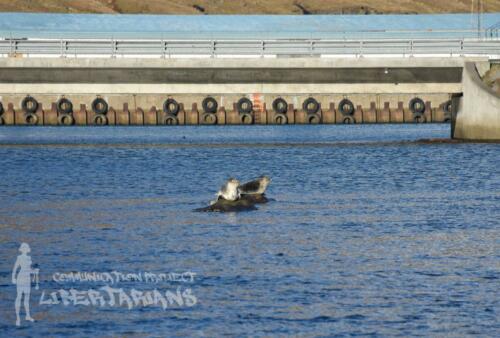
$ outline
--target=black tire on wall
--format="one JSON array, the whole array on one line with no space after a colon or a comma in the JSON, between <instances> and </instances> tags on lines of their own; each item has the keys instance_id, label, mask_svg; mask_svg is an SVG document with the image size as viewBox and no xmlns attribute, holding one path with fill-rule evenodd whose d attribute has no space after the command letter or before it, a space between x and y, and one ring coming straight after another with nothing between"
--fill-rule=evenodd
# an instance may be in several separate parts
<instances>
[{"instance_id":1,"label":"black tire on wall","mask_svg":"<svg viewBox=\"0 0 500 338\"><path fill-rule=\"evenodd\" d=\"M282 98L277 98L273 101L272 106L274 111L278 114L285 114L288 110L288 103Z\"/></svg>"},{"instance_id":2,"label":"black tire on wall","mask_svg":"<svg viewBox=\"0 0 500 338\"><path fill-rule=\"evenodd\" d=\"M426 122L426 118L424 114L420 113L415 113L413 117L413 122L416 123L424 123Z\"/></svg>"},{"instance_id":3,"label":"black tire on wall","mask_svg":"<svg viewBox=\"0 0 500 338\"><path fill-rule=\"evenodd\" d=\"M96 114L93 118L93 124L97 126L101 126L106 125L108 124L108 120L106 116L103 114Z\"/></svg>"},{"instance_id":4,"label":"black tire on wall","mask_svg":"<svg viewBox=\"0 0 500 338\"><path fill-rule=\"evenodd\" d=\"M206 97L202 102L202 107L204 112L207 113L216 113L218 108L218 104L216 100L212 97L208 96L210 97Z\"/></svg>"},{"instance_id":5,"label":"black tire on wall","mask_svg":"<svg viewBox=\"0 0 500 338\"><path fill-rule=\"evenodd\" d=\"M308 114L307 117L307 123L310 124L319 124L321 121L321 119L319 115L317 114Z\"/></svg>"},{"instance_id":6,"label":"black tire on wall","mask_svg":"<svg viewBox=\"0 0 500 338\"><path fill-rule=\"evenodd\" d=\"M253 110L253 104L251 100L245 97L242 97L237 103L237 109L240 114L248 114L252 112Z\"/></svg>"},{"instance_id":7,"label":"black tire on wall","mask_svg":"<svg viewBox=\"0 0 500 338\"><path fill-rule=\"evenodd\" d=\"M38 116L34 113L27 113L25 116L25 123L28 125L37 125L39 120Z\"/></svg>"},{"instance_id":8,"label":"black tire on wall","mask_svg":"<svg viewBox=\"0 0 500 338\"><path fill-rule=\"evenodd\" d=\"M355 124L356 122L356 118L355 120L354 116L350 115L345 115L344 117L343 115L342 123L345 124Z\"/></svg>"},{"instance_id":9,"label":"black tire on wall","mask_svg":"<svg viewBox=\"0 0 500 338\"><path fill-rule=\"evenodd\" d=\"M74 117L70 114L60 114L58 117L58 124L61 125L72 125L76 122L75 121Z\"/></svg>"},{"instance_id":10,"label":"black tire on wall","mask_svg":"<svg viewBox=\"0 0 500 338\"><path fill-rule=\"evenodd\" d=\"M59 114L69 114L73 112L73 105L71 101L69 99L65 98L62 98L58 100L57 105L57 110Z\"/></svg>"},{"instance_id":11,"label":"black tire on wall","mask_svg":"<svg viewBox=\"0 0 500 338\"><path fill-rule=\"evenodd\" d=\"M241 124L250 125L248 124L253 124L253 118L251 114L249 113L241 113L240 116L240 120Z\"/></svg>"},{"instance_id":12,"label":"black tire on wall","mask_svg":"<svg viewBox=\"0 0 500 338\"><path fill-rule=\"evenodd\" d=\"M452 106L452 102L453 101L450 100L446 101L443 105L443 109L445 113L450 114L451 114Z\"/></svg>"},{"instance_id":13,"label":"black tire on wall","mask_svg":"<svg viewBox=\"0 0 500 338\"><path fill-rule=\"evenodd\" d=\"M176 100L172 98L169 98L164 102L163 107L163 111L167 114L174 115L175 117L178 113L180 109L180 105L179 104Z\"/></svg>"},{"instance_id":14,"label":"black tire on wall","mask_svg":"<svg viewBox=\"0 0 500 338\"><path fill-rule=\"evenodd\" d=\"M217 116L213 113L203 113L201 117L201 124L206 125L215 125L217 122Z\"/></svg>"},{"instance_id":15,"label":"black tire on wall","mask_svg":"<svg viewBox=\"0 0 500 338\"><path fill-rule=\"evenodd\" d=\"M341 113L342 115L346 116L350 116L354 114L355 108L353 102L348 99L344 99L339 102L338 109Z\"/></svg>"},{"instance_id":16,"label":"black tire on wall","mask_svg":"<svg viewBox=\"0 0 500 338\"><path fill-rule=\"evenodd\" d=\"M286 115L282 113L278 113L274 115L273 120L274 124L282 124L280 125L286 124L288 123L288 119Z\"/></svg>"},{"instance_id":17,"label":"black tire on wall","mask_svg":"<svg viewBox=\"0 0 500 338\"><path fill-rule=\"evenodd\" d=\"M423 100L417 97L416 97L409 101L409 107L410 111L414 114L423 114L425 111L425 104Z\"/></svg>"},{"instance_id":18,"label":"black tire on wall","mask_svg":"<svg viewBox=\"0 0 500 338\"><path fill-rule=\"evenodd\" d=\"M97 114L106 114L108 111L108 105L106 101L102 98L101 98L97 97L99 98L94 99L91 106L92 106L92 110Z\"/></svg>"},{"instance_id":19,"label":"black tire on wall","mask_svg":"<svg viewBox=\"0 0 500 338\"><path fill-rule=\"evenodd\" d=\"M26 113L34 113L37 111L38 107L38 103L36 99L30 96L26 96L22 101L21 104L22 110Z\"/></svg>"},{"instance_id":20,"label":"black tire on wall","mask_svg":"<svg viewBox=\"0 0 500 338\"><path fill-rule=\"evenodd\" d=\"M320 109L321 108L319 103L315 98L311 97L310 97L305 100L304 101L302 107L304 111L308 114L316 114Z\"/></svg>"},{"instance_id":21,"label":"black tire on wall","mask_svg":"<svg viewBox=\"0 0 500 338\"><path fill-rule=\"evenodd\" d=\"M178 125L179 123L179 121L177 117L178 116L167 114L164 119L163 122L164 125Z\"/></svg>"},{"instance_id":22,"label":"black tire on wall","mask_svg":"<svg viewBox=\"0 0 500 338\"><path fill-rule=\"evenodd\" d=\"M2 103L0 101L0 114L1 116L4 112L4 108Z\"/></svg>"}]
</instances>

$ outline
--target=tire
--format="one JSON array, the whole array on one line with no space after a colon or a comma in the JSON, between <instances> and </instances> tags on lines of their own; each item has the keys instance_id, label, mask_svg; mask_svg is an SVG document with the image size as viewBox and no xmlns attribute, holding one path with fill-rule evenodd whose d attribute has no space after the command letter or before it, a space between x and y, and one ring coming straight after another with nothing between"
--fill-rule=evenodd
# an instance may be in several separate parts
<instances>
[{"instance_id":1,"label":"tire","mask_svg":"<svg viewBox=\"0 0 500 338\"><path fill-rule=\"evenodd\" d=\"M413 122L416 123L424 123L426 122L426 118L424 114L418 113L416 114L414 114L413 118Z\"/></svg>"},{"instance_id":2,"label":"tire","mask_svg":"<svg viewBox=\"0 0 500 338\"><path fill-rule=\"evenodd\" d=\"M2 103L0 101L0 114L1 116L4 112L4 108Z\"/></svg>"},{"instance_id":3,"label":"tire","mask_svg":"<svg viewBox=\"0 0 500 338\"><path fill-rule=\"evenodd\" d=\"M451 114L452 106L452 102L453 101L450 100L446 101L443 105L443 111L448 114Z\"/></svg>"},{"instance_id":4,"label":"tire","mask_svg":"<svg viewBox=\"0 0 500 338\"><path fill-rule=\"evenodd\" d=\"M345 124L356 124L356 118L355 120L354 116L350 115L345 115L344 117L343 115L342 123Z\"/></svg>"},{"instance_id":5,"label":"tire","mask_svg":"<svg viewBox=\"0 0 500 338\"><path fill-rule=\"evenodd\" d=\"M248 114L252 112L253 110L253 104L250 99L243 97L237 103L237 109L240 114Z\"/></svg>"},{"instance_id":6,"label":"tire","mask_svg":"<svg viewBox=\"0 0 500 338\"><path fill-rule=\"evenodd\" d=\"M178 113L180 109L180 105L179 104L175 99L170 98L166 100L165 101L163 105L163 111L167 114L176 116Z\"/></svg>"},{"instance_id":7,"label":"tire","mask_svg":"<svg viewBox=\"0 0 500 338\"><path fill-rule=\"evenodd\" d=\"M3 117L1 115L0 117L0 125L5 125L5 121Z\"/></svg>"},{"instance_id":8,"label":"tire","mask_svg":"<svg viewBox=\"0 0 500 338\"><path fill-rule=\"evenodd\" d=\"M74 118L71 114L60 114L58 117L58 124L61 125L65 125L69 126L74 124L75 123L75 119Z\"/></svg>"},{"instance_id":9,"label":"tire","mask_svg":"<svg viewBox=\"0 0 500 338\"><path fill-rule=\"evenodd\" d=\"M319 124L321 120L319 115L317 114L308 114L307 116L307 120L308 124Z\"/></svg>"},{"instance_id":10,"label":"tire","mask_svg":"<svg viewBox=\"0 0 500 338\"><path fill-rule=\"evenodd\" d=\"M166 115L163 121L164 123L162 124L167 125L177 125L179 124L179 120L178 120L177 116L168 114L169 115Z\"/></svg>"},{"instance_id":11,"label":"tire","mask_svg":"<svg viewBox=\"0 0 500 338\"><path fill-rule=\"evenodd\" d=\"M249 113L243 113L241 114L240 115L240 123L246 125L254 124L253 123L253 118L251 114Z\"/></svg>"},{"instance_id":12,"label":"tire","mask_svg":"<svg viewBox=\"0 0 500 338\"><path fill-rule=\"evenodd\" d=\"M354 114L355 108L353 102L348 99L344 99L339 102L338 109L344 117L345 116L351 116Z\"/></svg>"},{"instance_id":13,"label":"tire","mask_svg":"<svg viewBox=\"0 0 500 338\"><path fill-rule=\"evenodd\" d=\"M409 107L410 111L414 114L423 114L425 111L425 104L423 100L417 97L416 97L409 101Z\"/></svg>"},{"instance_id":14,"label":"tire","mask_svg":"<svg viewBox=\"0 0 500 338\"><path fill-rule=\"evenodd\" d=\"M288 103L282 98L277 98L273 101L272 106L274 111L278 114L285 114L288 110Z\"/></svg>"},{"instance_id":15,"label":"tire","mask_svg":"<svg viewBox=\"0 0 500 338\"><path fill-rule=\"evenodd\" d=\"M96 98L92 103L92 110L97 114L106 114L108 110L108 105L106 101L104 99L100 98Z\"/></svg>"},{"instance_id":16,"label":"tire","mask_svg":"<svg viewBox=\"0 0 500 338\"><path fill-rule=\"evenodd\" d=\"M273 120L274 124L278 124L283 125L288 123L288 119L286 115L282 113L278 113L274 115Z\"/></svg>"},{"instance_id":17,"label":"tire","mask_svg":"<svg viewBox=\"0 0 500 338\"><path fill-rule=\"evenodd\" d=\"M38 103L36 99L30 96L26 96L22 101L21 105L24 112L29 114L34 113L37 111L38 107Z\"/></svg>"},{"instance_id":18,"label":"tire","mask_svg":"<svg viewBox=\"0 0 500 338\"><path fill-rule=\"evenodd\" d=\"M37 125L39 120L38 116L34 113L27 113L25 116L25 123L28 125Z\"/></svg>"},{"instance_id":19,"label":"tire","mask_svg":"<svg viewBox=\"0 0 500 338\"><path fill-rule=\"evenodd\" d=\"M216 113L218 108L218 104L216 100L212 97L206 97L202 102L202 107L204 112L207 113Z\"/></svg>"},{"instance_id":20,"label":"tire","mask_svg":"<svg viewBox=\"0 0 500 338\"><path fill-rule=\"evenodd\" d=\"M108 120L106 116L103 114L96 114L93 118L93 125L100 126L106 125L108 124Z\"/></svg>"},{"instance_id":21,"label":"tire","mask_svg":"<svg viewBox=\"0 0 500 338\"><path fill-rule=\"evenodd\" d=\"M217 122L217 116L213 113L203 113L201 117L201 124L206 125L215 125Z\"/></svg>"},{"instance_id":22,"label":"tire","mask_svg":"<svg viewBox=\"0 0 500 338\"><path fill-rule=\"evenodd\" d=\"M69 99L65 98L62 98L58 100L57 105L57 110L59 114L69 114L73 112L73 105L71 101Z\"/></svg>"},{"instance_id":23,"label":"tire","mask_svg":"<svg viewBox=\"0 0 500 338\"><path fill-rule=\"evenodd\" d=\"M308 97L303 103L302 109L308 114L316 114L320 109L320 105L318 101L312 97Z\"/></svg>"}]
</instances>

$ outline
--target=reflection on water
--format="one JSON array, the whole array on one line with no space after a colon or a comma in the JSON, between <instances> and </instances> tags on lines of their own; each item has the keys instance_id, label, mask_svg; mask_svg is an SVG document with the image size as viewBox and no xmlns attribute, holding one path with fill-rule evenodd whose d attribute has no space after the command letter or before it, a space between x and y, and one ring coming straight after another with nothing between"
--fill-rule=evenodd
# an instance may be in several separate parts
<instances>
[{"instance_id":1,"label":"reflection on water","mask_svg":"<svg viewBox=\"0 0 500 338\"><path fill-rule=\"evenodd\" d=\"M491 337L498 329L498 282L500 275L499 253L500 147L496 144L433 144L401 143L409 140L449 137L448 125L365 125L345 126L126 128L0 128L0 220L1 326L6 335L159 335L244 335L251 331L256 335L417 334L425 336L478 334ZM162 310L154 306L129 310L125 307L43 306L36 304L42 290L56 290L59 286L50 280L53 272L114 270L128 272L196 271L197 278L191 287L199 302L195 306ZM235 214L193 213L193 209L205 205L228 175L248 180L262 173L273 177L268 194L277 201L259 207L258 211ZM14 288L9 279L20 241L30 243L32 260L40 269L40 290L32 293L32 314L37 322L15 329ZM167 283L158 288L175 289L177 284ZM142 282L127 287L150 288ZM86 290L93 285L76 286Z\"/></svg>"}]
</instances>

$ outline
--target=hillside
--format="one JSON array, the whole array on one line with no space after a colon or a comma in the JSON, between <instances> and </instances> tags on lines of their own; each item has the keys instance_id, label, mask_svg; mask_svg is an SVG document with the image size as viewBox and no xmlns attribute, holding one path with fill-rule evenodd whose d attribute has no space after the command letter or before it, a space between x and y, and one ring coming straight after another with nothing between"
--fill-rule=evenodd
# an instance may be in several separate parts
<instances>
[{"instance_id":1,"label":"hillside","mask_svg":"<svg viewBox=\"0 0 500 338\"><path fill-rule=\"evenodd\" d=\"M0 12L47 12L70 13L140 13L163 14L342 14L413 13L455 13L462 12L469 13L471 9L471 2L477 4L478 0L455 0L451 1L437 0L362 0L358 1L346 0L150 0L144 1L128 0L0 0ZM500 0L483 0L483 7L485 12L500 12Z\"/></svg>"}]
</instances>

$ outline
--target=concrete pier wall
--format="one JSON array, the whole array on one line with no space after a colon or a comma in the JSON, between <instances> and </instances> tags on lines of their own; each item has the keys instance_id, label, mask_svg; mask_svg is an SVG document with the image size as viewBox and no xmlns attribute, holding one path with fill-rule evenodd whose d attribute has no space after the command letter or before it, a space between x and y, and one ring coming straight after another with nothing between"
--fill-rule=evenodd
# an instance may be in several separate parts
<instances>
[{"instance_id":1,"label":"concrete pier wall","mask_svg":"<svg viewBox=\"0 0 500 338\"><path fill-rule=\"evenodd\" d=\"M462 92L462 70L465 61L482 61L482 58L378 58L374 59L318 58L243 58L213 59L145 59L13 58L0 59L0 101L3 107L1 124L61 124L58 111L54 106L62 98L72 101L75 124L90 125L95 123L91 104L98 97L105 99L110 111L105 124L165 124L163 105L167 98L175 99L182 107L177 124L197 124L203 122L202 100L210 95L217 101L220 112L216 124L242 123L235 105L244 96L253 102L252 123L275 123L273 103L279 97L285 99L289 106L286 123L370 123L441 122L450 120L446 105L452 94ZM33 97L39 104L36 122L23 110L22 102L25 97ZM312 96L322 106L311 120L303 109L303 102ZM342 118L338 104L344 99L349 99L355 107L351 119ZM409 104L413 98L420 98L425 105L425 112L416 117L410 110Z\"/></svg>"},{"instance_id":2,"label":"concrete pier wall","mask_svg":"<svg viewBox=\"0 0 500 338\"><path fill-rule=\"evenodd\" d=\"M475 140L500 140L500 95L495 92L482 81L480 77L475 63L469 61L464 67L462 84L463 88L463 95L460 99L457 112L453 135L454 139Z\"/></svg>"}]
</instances>

